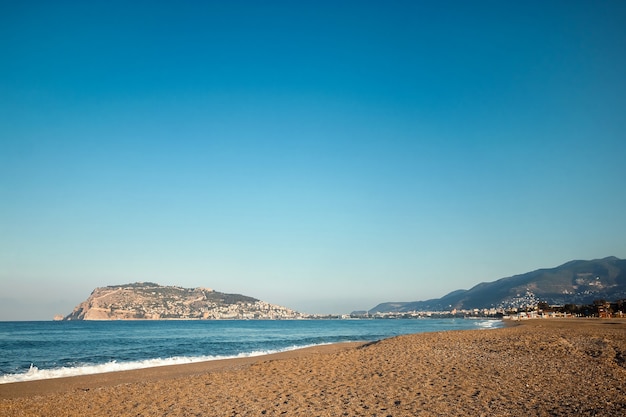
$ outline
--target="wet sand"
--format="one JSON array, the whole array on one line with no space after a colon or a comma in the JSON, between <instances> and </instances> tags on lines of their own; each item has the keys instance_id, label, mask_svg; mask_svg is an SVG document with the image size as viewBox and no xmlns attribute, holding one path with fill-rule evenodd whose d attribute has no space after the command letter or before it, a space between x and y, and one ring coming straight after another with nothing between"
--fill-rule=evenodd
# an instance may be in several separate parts
<instances>
[{"instance_id":1,"label":"wet sand","mask_svg":"<svg viewBox=\"0 0 626 417\"><path fill-rule=\"evenodd\" d=\"M515 323L502 329L453 331L402 336L366 344L340 344L305 349L273 355L78 377L0 385L0 416L330 416L626 416L626 320L568 319L538 319Z\"/></svg>"}]
</instances>

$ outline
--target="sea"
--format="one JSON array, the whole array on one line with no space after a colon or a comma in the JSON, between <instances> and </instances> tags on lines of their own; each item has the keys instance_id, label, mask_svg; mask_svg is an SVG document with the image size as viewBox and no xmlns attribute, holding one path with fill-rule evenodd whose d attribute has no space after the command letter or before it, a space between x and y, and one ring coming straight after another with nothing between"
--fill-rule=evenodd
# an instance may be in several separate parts
<instances>
[{"instance_id":1,"label":"sea","mask_svg":"<svg viewBox=\"0 0 626 417\"><path fill-rule=\"evenodd\" d=\"M490 329L502 327L502 320L450 318L424 318L418 319L239 320L159 321L66 321L0 322L0 384L34 380L110 372L221 359L256 356L318 345L355 341L375 341L403 334L470 329Z\"/></svg>"}]
</instances>

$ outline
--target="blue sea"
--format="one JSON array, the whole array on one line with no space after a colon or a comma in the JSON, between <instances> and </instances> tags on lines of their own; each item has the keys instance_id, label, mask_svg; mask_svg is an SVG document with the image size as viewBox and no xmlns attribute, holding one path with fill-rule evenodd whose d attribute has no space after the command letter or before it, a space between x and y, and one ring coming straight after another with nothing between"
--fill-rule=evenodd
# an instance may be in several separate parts
<instances>
[{"instance_id":1,"label":"blue sea","mask_svg":"<svg viewBox=\"0 0 626 417\"><path fill-rule=\"evenodd\" d=\"M442 319L422 319L350 320L247 320L201 321L82 321L42 322L0 322L0 384L23 381L99 373L229 358L254 356L318 345L352 341L374 341L403 334L466 329L488 329L502 327L502 322L498 320Z\"/></svg>"}]
</instances>

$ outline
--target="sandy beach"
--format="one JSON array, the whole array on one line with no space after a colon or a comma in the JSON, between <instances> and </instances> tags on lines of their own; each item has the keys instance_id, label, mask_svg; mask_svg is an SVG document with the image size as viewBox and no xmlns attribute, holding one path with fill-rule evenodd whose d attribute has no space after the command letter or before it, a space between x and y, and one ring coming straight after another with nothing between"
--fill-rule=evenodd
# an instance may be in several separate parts
<instances>
[{"instance_id":1,"label":"sandy beach","mask_svg":"<svg viewBox=\"0 0 626 417\"><path fill-rule=\"evenodd\" d=\"M359 343L330 345L259 357L209 362L87 376L0 385L0 416L346 416L626 416L626 321L587 319L526 320L502 329L441 332L402 336L367 344Z\"/></svg>"}]
</instances>

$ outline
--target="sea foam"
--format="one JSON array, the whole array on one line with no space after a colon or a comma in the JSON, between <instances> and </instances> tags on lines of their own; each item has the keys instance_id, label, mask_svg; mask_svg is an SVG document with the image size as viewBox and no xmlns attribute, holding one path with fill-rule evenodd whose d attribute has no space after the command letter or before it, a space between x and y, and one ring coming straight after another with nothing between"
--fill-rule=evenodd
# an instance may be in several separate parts
<instances>
[{"instance_id":1,"label":"sea foam","mask_svg":"<svg viewBox=\"0 0 626 417\"><path fill-rule=\"evenodd\" d=\"M502 321L489 319L490 320L481 320L476 322L476 326L483 329L490 329L494 328L501 327L501 322Z\"/></svg>"},{"instance_id":2,"label":"sea foam","mask_svg":"<svg viewBox=\"0 0 626 417\"><path fill-rule=\"evenodd\" d=\"M0 376L0 384L69 377L141 369L163 366L187 364L201 362L228 359L252 357L265 355L310 347L318 345L304 345L302 346L293 346L283 349L278 350L256 351L248 352L230 356L210 356L161 358L124 362L113 361L102 364L87 365L75 367L62 367L50 369L39 369L32 363L29 370L23 373L15 374L7 374Z\"/></svg>"}]
</instances>

